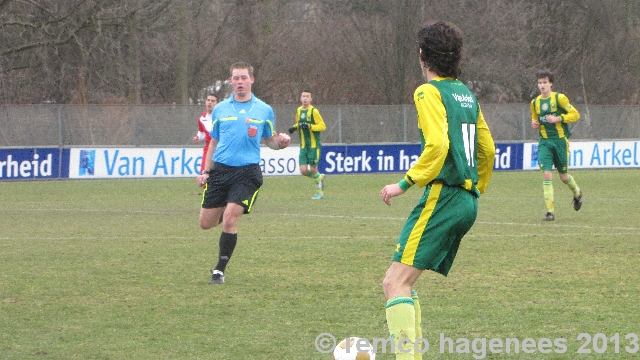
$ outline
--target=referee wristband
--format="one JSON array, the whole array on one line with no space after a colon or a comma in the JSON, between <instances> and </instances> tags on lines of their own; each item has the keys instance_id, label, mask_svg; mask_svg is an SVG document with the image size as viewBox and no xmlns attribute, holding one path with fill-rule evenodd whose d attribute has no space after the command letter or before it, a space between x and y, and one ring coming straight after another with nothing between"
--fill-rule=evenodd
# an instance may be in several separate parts
<instances>
[{"instance_id":1,"label":"referee wristband","mask_svg":"<svg viewBox=\"0 0 640 360\"><path fill-rule=\"evenodd\" d=\"M406 192L411 186L411 184L409 183L403 178L398 184L401 189Z\"/></svg>"}]
</instances>

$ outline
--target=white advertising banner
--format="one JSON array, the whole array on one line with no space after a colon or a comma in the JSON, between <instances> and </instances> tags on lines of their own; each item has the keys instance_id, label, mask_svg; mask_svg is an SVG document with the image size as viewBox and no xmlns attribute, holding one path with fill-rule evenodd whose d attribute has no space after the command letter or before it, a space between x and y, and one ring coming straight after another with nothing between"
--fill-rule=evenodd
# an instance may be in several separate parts
<instances>
[{"instance_id":1,"label":"white advertising banner","mask_svg":"<svg viewBox=\"0 0 640 360\"><path fill-rule=\"evenodd\" d=\"M588 142L570 141L570 152L569 169L576 169L618 168L636 168L640 167L640 141L606 141ZM538 143L525 143L523 151L523 169L526 170L538 169L537 151Z\"/></svg>"},{"instance_id":2,"label":"white advertising banner","mask_svg":"<svg viewBox=\"0 0 640 360\"><path fill-rule=\"evenodd\" d=\"M69 156L69 178L81 179L94 178L151 178L174 177L194 177L199 174L202 158L202 148L132 148L128 147L96 148L83 147L85 148L71 148ZM260 166L264 175L297 175L299 147L297 146L281 150L273 150L262 146Z\"/></svg>"}]
</instances>

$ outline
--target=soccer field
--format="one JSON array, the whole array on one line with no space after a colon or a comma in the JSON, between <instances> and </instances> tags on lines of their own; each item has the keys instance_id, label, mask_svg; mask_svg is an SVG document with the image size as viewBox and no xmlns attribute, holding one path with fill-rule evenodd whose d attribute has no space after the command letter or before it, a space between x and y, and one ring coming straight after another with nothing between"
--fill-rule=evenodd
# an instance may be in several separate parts
<instances>
[{"instance_id":1,"label":"soccer field","mask_svg":"<svg viewBox=\"0 0 640 360\"><path fill-rule=\"evenodd\" d=\"M252 213L241 220L237 247L227 269L225 285L207 285L216 262L220 229L202 230L197 226L201 194L194 179L4 182L0 186L0 359L332 359L317 350L314 342L321 333L331 333L338 341L350 335L371 339L388 337L381 284L403 222L423 191L416 186L387 206L377 196L385 184L398 181L402 175L375 175L327 176L325 200L313 201L313 181L303 177L267 177ZM448 278L426 271L415 286L422 301L423 336L431 344L424 359L615 359L638 358L640 328L640 230L638 170L592 170L571 172L584 191L583 209L576 213L571 206L572 194L554 173L556 222L540 221L546 211L542 197L542 175L538 172L496 172L486 194L480 198L478 221L464 239ZM520 341L519 353L503 348L490 350L489 340L515 338ZM565 339L565 351L553 344L556 339ZM453 351L440 340L444 338L451 338ZM395 359L391 354L379 354L377 359ZM527 337L537 344L526 349Z\"/></svg>"}]
</instances>

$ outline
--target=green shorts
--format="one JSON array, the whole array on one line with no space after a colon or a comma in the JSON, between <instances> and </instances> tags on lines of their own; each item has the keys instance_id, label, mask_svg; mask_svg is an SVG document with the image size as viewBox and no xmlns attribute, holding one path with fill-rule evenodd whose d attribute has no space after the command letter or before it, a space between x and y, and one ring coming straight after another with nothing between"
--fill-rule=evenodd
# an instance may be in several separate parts
<instances>
[{"instance_id":1,"label":"green shorts","mask_svg":"<svg viewBox=\"0 0 640 360\"><path fill-rule=\"evenodd\" d=\"M543 139L545 138L539 140L538 151L538 162L541 170L546 171L552 171L554 166L560 174L566 174L568 170L569 156L569 142L567 138L551 138Z\"/></svg>"},{"instance_id":2,"label":"green shorts","mask_svg":"<svg viewBox=\"0 0 640 360\"><path fill-rule=\"evenodd\" d=\"M422 197L408 218L398 239L393 260L423 270L432 270L446 276L452 265L462 238L467 233L474 223L477 216L478 206L477 196L461 187L446 186L436 182L427 186Z\"/></svg>"},{"instance_id":3,"label":"green shorts","mask_svg":"<svg viewBox=\"0 0 640 360\"><path fill-rule=\"evenodd\" d=\"M319 162L320 158L321 148L317 147L318 148L301 148L299 155L299 165L306 165L317 166Z\"/></svg>"}]
</instances>

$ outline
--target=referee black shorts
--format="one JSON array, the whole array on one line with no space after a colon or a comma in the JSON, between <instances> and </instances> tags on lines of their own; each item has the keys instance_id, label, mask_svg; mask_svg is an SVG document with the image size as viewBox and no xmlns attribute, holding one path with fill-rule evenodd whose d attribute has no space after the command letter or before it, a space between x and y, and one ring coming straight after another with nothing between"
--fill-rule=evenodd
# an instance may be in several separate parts
<instances>
[{"instance_id":1,"label":"referee black shorts","mask_svg":"<svg viewBox=\"0 0 640 360\"><path fill-rule=\"evenodd\" d=\"M202 208L216 208L225 206L229 203L234 203L243 206L245 210L244 213L248 214L251 210L263 181L261 169L258 164L246 165L248 166L234 167L219 163L215 163L213 168L209 175L203 195L202 204Z\"/></svg>"}]
</instances>

